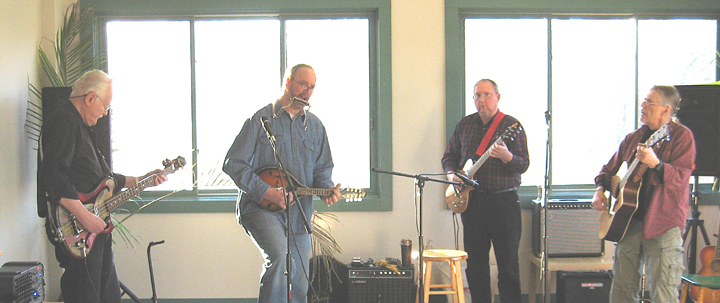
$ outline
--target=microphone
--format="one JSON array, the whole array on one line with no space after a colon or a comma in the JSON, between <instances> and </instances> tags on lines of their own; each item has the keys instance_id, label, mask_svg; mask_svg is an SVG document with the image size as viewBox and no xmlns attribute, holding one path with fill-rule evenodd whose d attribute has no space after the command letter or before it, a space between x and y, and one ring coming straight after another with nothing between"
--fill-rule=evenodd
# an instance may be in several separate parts
<instances>
[{"instance_id":1,"label":"microphone","mask_svg":"<svg viewBox=\"0 0 720 303\"><path fill-rule=\"evenodd\" d=\"M262 126L266 133L268 138L271 142L275 142L275 140L274 133L273 133L271 125L267 117L263 116L260 118L262 125Z\"/></svg>"},{"instance_id":2,"label":"microphone","mask_svg":"<svg viewBox=\"0 0 720 303\"><path fill-rule=\"evenodd\" d=\"M461 179L466 186L470 186L477 190L481 190L478 182L472 179L471 179L463 174L456 172L453 173L457 176L457 177Z\"/></svg>"}]
</instances>

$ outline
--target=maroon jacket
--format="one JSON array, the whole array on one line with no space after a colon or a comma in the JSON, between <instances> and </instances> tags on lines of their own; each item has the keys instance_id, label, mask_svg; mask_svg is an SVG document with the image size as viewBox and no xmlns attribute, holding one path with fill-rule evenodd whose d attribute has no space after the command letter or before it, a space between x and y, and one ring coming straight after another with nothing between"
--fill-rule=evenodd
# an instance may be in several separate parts
<instances>
[{"instance_id":1,"label":"maroon jacket","mask_svg":"<svg viewBox=\"0 0 720 303\"><path fill-rule=\"evenodd\" d=\"M663 141L656 151L658 158L665 163L662 178L656 173L650 174L649 180L644 180L653 186L647 211L644 220L644 228L643 239L650 239L658 236L674 227L684 228L686 221L689 202L689 179L692 173L696 154L694 136L688 128L678 123L670 122L669 127L669 140ZM641 128L627 135L620 145L619 149L602 169L599 175L595 177L595 184L609 190L611 179L616 174L623 162L629 162L635 154L637 146L646 132L651 131L648 126L644 125Z\"/></svg>"}]
</instances>

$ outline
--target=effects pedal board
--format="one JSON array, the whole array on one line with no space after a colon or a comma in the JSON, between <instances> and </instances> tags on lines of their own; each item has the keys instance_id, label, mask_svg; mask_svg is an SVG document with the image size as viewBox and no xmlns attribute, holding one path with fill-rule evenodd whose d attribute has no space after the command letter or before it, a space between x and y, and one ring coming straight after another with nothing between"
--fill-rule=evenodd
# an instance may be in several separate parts
<instances>
[{"instance_id":1,"label":"effects pedal board","mask_svg":"<svg viewBox=\"0 0 720 303\"><path fill-rule=\"evenodd\" d=\"M44 267L40 262L30 261L28 262L6 262L0 269L0 302L5 303L32 303L44 301Z\"/></svg>"}]
</instances>

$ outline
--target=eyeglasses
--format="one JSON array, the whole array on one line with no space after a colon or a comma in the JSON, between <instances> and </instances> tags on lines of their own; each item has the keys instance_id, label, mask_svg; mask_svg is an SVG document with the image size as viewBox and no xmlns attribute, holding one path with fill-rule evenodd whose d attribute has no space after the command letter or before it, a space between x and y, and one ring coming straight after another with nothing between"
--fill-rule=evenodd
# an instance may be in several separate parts
<instances>
[{"instance_id":1,"label":"eyeglasses","mask_svg":"<svg viewBox=\"0 0 720 303\"><path fill-rule=\"evenodd\" d=\"M473 96L474 100L485 99L489 98L489 97L498 94L496 93L483 93L481 94L474 94Z\"/></svg>"},{"instance_id":2,"label":"eyeglasses","mask_svg":"<svg viewBox=\"0 0 720 303\"><path fill-rule=\"evenodd\" d=\"M106 105L101 102L104 108L103 112L112 113L111 104L108 104ZM71 96L68 98L80 98L85 97L89 95L89 93L87 94L75 96ZM95 95L98 101L101 99L95 92Z\"/></svg>"},{"instance_id":3,"label":"eyeglasses","mask_svg":"<svg viewBox=\"0 0 720 303\"><path fill-rule=\"evenodd\" d=\"M645 104L646 106L650 106L658 104L658 105L660 104L648 99L644 99L644 101L640 104Z\"/></svg>"},{"instance_id":4,"label":"eyeglasses","mask_svg":"<svg viewBox=\"0 0 720 303\"><path fill-rule=\"evenodd\" d=\"M303 81L297 81L294 79L291 80L299 84L303 90L314 90L315 86L310 86L307 82Z\"/></svg>"}]
</instances>

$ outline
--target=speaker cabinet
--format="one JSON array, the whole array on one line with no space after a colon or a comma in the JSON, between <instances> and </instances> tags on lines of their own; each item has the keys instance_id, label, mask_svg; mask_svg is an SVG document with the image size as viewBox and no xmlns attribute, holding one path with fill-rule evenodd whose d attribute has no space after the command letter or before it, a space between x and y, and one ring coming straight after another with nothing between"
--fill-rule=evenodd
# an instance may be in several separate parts
<instances>
[{"instance_id":1,"label":"speaker cabinet","mask_svg":"<svg viewBox=\"0 0 720 303\"><path fill-rule=\"evenodd\" d=\"M578 302L589 303L608 303L612 280L612 276L610 272L602 271L557 271L557 292L556 303L574 303Z\"/></svg>"},{"instance_id":2,"label":"speaker cabinet","mask_svg":"<svg viewBox=\"0 0 720 303\"><path fill-rule=\"evenodd\" d=\"M32 261L27 262L6 262L0 269L0 302L5 303L39 303L44 301L44 267L40 262Z\"/></svg>"},{"instance_id":3,"label":"speaker cabinet","mask_svg":"<svg viewBox=\"0 0 720 303\"><path fill-rule=\"evenodd\" d=\"M548 217L547 232L548 241L547 253L548 257L595 257L604 255L604 240L599 239L598 233L599 227L599 216L597 211L592 208L591 199L550 199L548 205ZM545 217L542 213L542 207L540 203L533 203L532 222L533 229L532 240L533 251L537 256L541 256L542 241L541 232Z\"/></svg>"},{"instance_id":4,"label":"speaker cabinet","mask_svg":"<svg viewBox=\"0 0 720 303\"><path fill-rule=\"evenodd\" d=\"M693 174L699 176L720 176L720 85L676 85L681 97L680 107L677 113L680 123L688 127L693 133L695 139L696 149L695 169Z\"/></svg>"},{"instance_id":5,"label":"speaker cabinet","mask_svg":"<svg viewBox=\"0 0 720 303\"><path fill-rule=\"evenodd\" d=\"M414 268L399 268L399 274L383 267L356 267L348 266L349 277L348 294L348 303L413 303L415 300L415 295L416 289L414 281Z\"/></svg>"}]
</instances>

